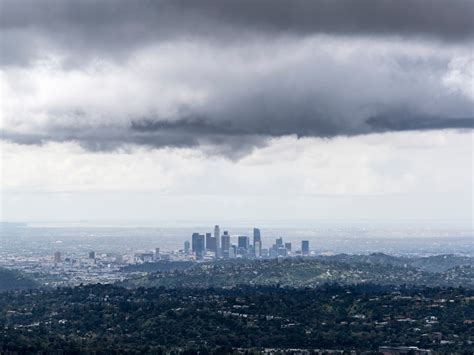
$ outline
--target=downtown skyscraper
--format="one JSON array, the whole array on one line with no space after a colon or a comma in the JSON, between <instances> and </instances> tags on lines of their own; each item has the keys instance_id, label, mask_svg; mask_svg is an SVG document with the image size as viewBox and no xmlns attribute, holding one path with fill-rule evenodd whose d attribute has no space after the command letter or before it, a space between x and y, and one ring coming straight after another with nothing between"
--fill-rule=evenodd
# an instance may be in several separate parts
<instances>
[{"instance_id":1,"label":"downtown skyscraper","mask_svg":"<svg viewBox=\"0 0 474 355\"><path fill-rule=\"evenodd\" d=\"M221 238L220 233L220 229L219 225L215 225L214 230L215 245L215 249L216 257L220 257L221 255L221 244L220 242Z\"/></svg>"},{"instance_id":2,"label":"downtown skyscraper","mask_svg":"<svg viewBox=\"0 0 474 355\"><path fill-rule=\"evenodd\" d=\"M254 228L253 231L253 244L255 256L260 257L261 255L261 250L262 246L261 239L261 234L260 229L256 228Z\"/></svg>"}]
</instances>

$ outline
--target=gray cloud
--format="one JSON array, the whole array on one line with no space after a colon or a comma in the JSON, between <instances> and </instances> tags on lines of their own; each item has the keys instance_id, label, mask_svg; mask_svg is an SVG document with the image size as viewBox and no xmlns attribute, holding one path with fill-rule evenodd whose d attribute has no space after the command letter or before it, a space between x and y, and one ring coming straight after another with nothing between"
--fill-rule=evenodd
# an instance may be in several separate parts
<instances>
[{"instance_id":1,"label":"gray cloud","mask_svg":"<svg viewBox=\"0 0 474 355\"><path fill-rule=\"evenodd\" d=\"M209 29L207 24L223 26L240 26L270 32L286 31L305 34L317 32L351 34L425 34L443 38L461 39L472 37L474 33L474 26L472 20L474 5L471 0L450 0L448 4L442 0L365 0L359 1L343 0L202 0L198 2L190 0L100 0L65 1L49 0L2 0L2 28L6 29L26 27L54 29L58 26L70 27L73 31L82 30L92 33L94 29L102 31L96 35L107 34L111 35L121 26L130 31L130 37L140 32L166 36L170 34L195 29L202 35L216 36L220 33L200 32Z\"/></svg>"},{"instance_id":2,"label":"gray cloud","mask_svg":"<svg viewBox=\"0 0 474 355\"><path fill-rule=\"evenodd\" d=\"M448 2L441 0L364 0L360 1L344 0L258 0L205 0L201 1L183 0L149 0L135 1L131 0L73 1L41 0L2 0L0 16L2 61L4 65L25 65L31 60L45 55L44 51L51 49L62 51L67 56L71 65L77 65L88 57L106 57L117 60L140 47L151 43L171 41L177 39L192 39L199 38L225 45L233 45L257 35L271 38L279 35L300 36L319 34L359 36L395 36L424 38L454 42L474 39L474 2L469 0L452 0Z\"/></svg>"},{"instance_id":3,"label":"gray cloud","mask_svg":"<svg viewBox=\"0 0 474 355\"><path fill-rule=\"evenodd\" d=\"M386 131L405 131L424 130L447 129L474 129L474 117L448 118L422 115L418 116L408 112L401 112L397 113L387 113L382 115L371 117L365 122L375 131L385 132Z\"/></svg>"},{"instance_id":4,"label":"gray cloud","mask_svg":"<svg viewBox=\"0 0 474 355\"><path fill-rule=\"evenodd\" d=\"M300 137L323 137L348 136L395 131L442 129L474 129L473 107L468 85L472 60L466 47L474 40L473 12L474 2L458 0L447 2L439 0L361 0L285 1L281 0L201 1L110 1L2 0L1 5L1 58L9 85L11 106L1 138L22 144L37 144L74 141L90 151L111 151L134 145L156 148L171 147L200 147L209 152L238 158L255 148L265 145L269 137L292 135ZM34 84L35 60L57 51L62 55L61 64ZM53 74L57 91L42 92L43 84ZM98 69L88 65L92 58L112 62ZM25 74L23 68L34 72Z\"/></svg>"},{"instance_id":5,"label":"gray cloud","mask_svg":"<svg viewBox=\"0 0 474 355\"><path fill-rule=\"evenodd\" d=\"M150 148L192 148L201 147L206 153L226 156L231 159L239 159L258 147L264 147L267 143L268 135L261 136L257 134L232 131L215 126L202 120L194 121L186 119L182 121L168 122L162 121L158 124L147 121L141 121L133 122L130 127L110 126L97 126L78 130L66 127L60 128L50 128L40 133L19 133L11 131L2 131L1 136L3 140L25 145L41 145L51 142L76 142L85 149L91 151L111 151L128 150L130 146L142 146Z\"/></svg>"},{"instance_id":6,"label":"gray cloud","mask_svg":"<svg viewBox=\"0 0 474 355\"><path fill-rule=\"evenodd\" d=\"M312 117L297 121L291 124L287 121L277 125L261 125L258 120L255 125L241 126L223 122L212 121L202 117L196 118L185 118L171 121L142 119L132 122L129 127L112 126L98 126L79 129L50 127L48 131L41 133L18 134L14 132L2 131L2 139L20 144L33 145L41 145L48 142L77 142L84 148L91 151L115 151L126 148L130 145L135 145L153 148L192 148L204 146L207 153L227 156L232 159L238 159L244 156L256 148L265 146L269 137L278 137L288 135L295 135L300 138L305 137L312 137L331 138L337 136L351 136L375 133L421 130L452 129L474 129L474 117L454 118L448 118L414 114L409 112L397 113L390 112L369 118L348 130L348 124L342 121L338 123L323 118L316 120Z\"/></svg>"}]
</instances>

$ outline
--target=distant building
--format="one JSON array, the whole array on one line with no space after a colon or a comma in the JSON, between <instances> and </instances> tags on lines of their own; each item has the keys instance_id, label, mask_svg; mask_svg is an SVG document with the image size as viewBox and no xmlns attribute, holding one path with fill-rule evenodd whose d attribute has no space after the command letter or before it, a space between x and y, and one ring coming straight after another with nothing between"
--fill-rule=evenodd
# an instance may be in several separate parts
<instances>
[{"instance_id":1,"label":"distant building","mask_svg":"<svg viewBox=\"0 0 474 355\"><path fill-rule=\"evenodd\" d=\"M211 251L215 252L216 250L216 238L213 237L211 233L206 233L206 249L207 251Z\"/></svg>"},{"instance_id":2,"label":"distant building","mask_svg":"<svg viewBox=\"0 0 474 355\"><path fill-rule=\"evenodd\" d=\"M220 229L219 225L215 225L214 229L215 247L216 257L220 257L221 252L220 239L221 238L220 233Z\"/></svg>"},{"instance_id":3,"label":"distant building","mask_svg":"<svg viewBox=\"0 0 474 355\"><path fill-rule=\"evenodd\" d=\"M261 234L260 229L256 228L255 228L253 230L253 240L254 252L255 256L260 257L261 255L262 242L261 241ZM257 247L258 245L258 249Z\"/></svg>"},{"instance_id":4,"label":"distant building","mask_svg":"<svg viewBox=\"0 0 474 355\"><path fill-rule=\"evenodd\" d=\"M155 248L155 252L154 257L155 260L160 260L160 248Z\"/></svg>"},{"instance_id":5,"label":"distant building","mask_svg":"<svg viewBox=\"0 0 474 355\"><path fill-rule=\"evenodd\" d=\"M281 246L277 248L277 256L281 256L284 257L288 256L288 250L283 246Z\"/></svg>"},{"instance_id":6,"label":"distant building","mask_svg":"<svg viewBox=\"0 0 474 355\"><path fill-rule=\"evenodd\" d=\"M261 244L261 234L260 229L256 228L254 228L253 231L253 243L255 246L255 242L260 242Z\"/></svg>"},{"instance_id":7,"label":"distant building","mask_svg":"<svg viewBox=\"0 0 474 355\"><path fill-rule=\"evenodd\" d=\"M262 256L262 253L261 242L258 241L254 243L254 249L255 257L257 257L258 258Z\"/></svg>"},{"instance_id":8,"label":"distant building","mask_svg":"<svg viewBox=\"0 0 474 355\"><path fill-rule=\"evenodd\" d=\"M89 259L94 259L96 258L95 251L90 251L88 255L89 257Z\"/></svg>"},{"instance_id":9,"label":"distant building","mask_svg":"<svg viewBox=\"0 0 474 355\"><path fill-rule=\"evenodd\" d=\"M171 255L169 254L160 254L160 260L167 261L171 260Z\"/></svg>"},{"instance_id":10,"label":"distant building","mask_svg":"<svg viewBox=\"0 0 474 355\"><path fill-rule=\"evenodd\" d=\"M305 240L303 240L302 243L301 250L303 255L309 255L309 241Z\"/></svg>"},{"instance_id":11,"label":"distant building","mask_svg":"<svg viewBox=\"0 0 474 355\"><path fill-rule=\"evenodd\" d=\"M287 253L280 250L285 248L284 246L282 237L276 239L275 244L273 244L271 249L269 251L269 256L272 257L283 256L283 254L287 255L285 254Z\"/></svg>"},{"instance_id":12,"label":"distant building","mask_svg":"<svg viewBox=\"0 0 474 355\"><path fill-rule=\"evenodd\" d=\"M192 238L192 250L195 254L197 258L203 258L204 253L205 249L205 239L204 235L197 233L193 233Z\"/></svg>"},{"instance_id":13,"label":"distant building","mask_svg":"<svg viewBox=\"0 0 474 355\"><path fill-rule=\"evenodd\" d=\"M189 241L185 241L184 244L184 251L186 255L189 254L190 247L190 243Z\"/></svg>"},{"instance_id":14,"label":"distant building","mask_svg":"<svg viewBox=\"0 0 474 355\"><path fill-rule=\"evenodd\" d=\"M285 247L288 252L291 252L292 248L292 244L290 243L285 243Z\"/></svg>"},{"instance_id":15,"label":"distant building","mask_svg":"<svg viewBox=\"0 0 474 355\"><path fill-rule=\"evenodd\" d=\"M61 253L58 251L57 250L54 254L54 262L56 263L60 263L61 261Z\"/></svg>"},{"instance_id":16,"label":"distant building","mask_svg":"<svg viewBox=\"0 0 474 355\"><path fill-rule=\"evenodd\" d=\"M231 245L228 252L229 256L229 259L234 259L236 256L237 250L237 246L235 245Z\"/></svg>"},{"instance_id":17,"label":"distant building","mask_svg":"<svg viewBox=\"0 0 474 355\"><path fill-rule=\"evenodd\" d=\"M238 236L237 254L239 255L243 255L243 256L248 254L249 244L249 238L246 236Z\"/></svg>"},{"instance_id":18,"label":"distant building","mask_svg":"<svg viewBox=\"0 0 474 355\"><path fill-rule=\"evenodd\" d=\"M249 244L247 252L247 255L252 258L255 257L255 253L254 246L253 244Z\"/></svg>"},{"instance_id":19,"label":"distant building","mask_svg":"<svg viewBox=\"0 0 474 355\"><path fill-rule=\"evenodd\" d=\"M247 250L249 246L249 238L246 236L239 236L238 239L238 246L239 250L241 248Z\"/></svg>"},{"instance_id":20,"label":"distant building","mask_svg":"<svg viewBox=\"0 0 474 355\"><path fill-rule=\"evenodd\" d=\"M228 231L224 231L223 235L221 237L221 247L222 255L227 257L229 256L230 242L230 236L228 233Z\"/></svg>"},{"instance_id":21,"label":"distant building","mask_svg":"<svg viewBox=\"0 0 474 355\"><path fill-rule=\"evenodd\" d=\"M134 258L136 262L152 262L154 258L154 253L152 252L146 252L142 253L135 253Z\"/></svg>"}]
</instances>

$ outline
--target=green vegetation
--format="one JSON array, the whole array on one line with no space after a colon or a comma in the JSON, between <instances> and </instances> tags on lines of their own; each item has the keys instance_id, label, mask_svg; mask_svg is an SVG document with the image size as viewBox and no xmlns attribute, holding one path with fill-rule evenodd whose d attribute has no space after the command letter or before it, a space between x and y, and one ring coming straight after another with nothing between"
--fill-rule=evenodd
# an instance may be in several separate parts
<instances>
[{"instance_id":1,"label":"green vegetation","mask_svg":"<svg viewBox=\"0 0 474 355\"><path fill-rule=\"evenodd\" d=\"M474 268L471 264L473 258L463 258L452 256L446 256L438 259L426 258L399 258L381 254L374 254L365 256L358 256L340 255L329 257L307 258L294 258L263 260L238 260L221 262L197 264L180 270L174 269L149 273L144 276L131 277L122 284L127 287L195 287L199 288L216 287L234 287L239 285L268 286L276 285L294 287L317 287L325 283L358 284L371 283L383 285L400 285L404 284L417 286L421 285L451 287L461 286L474 288Z\"/></svg>"},{"instance_id":2,"label":"green vegetation","mask_svg":"<svg viewBox=\"0 0 474 355\"><path fill-rule=\"evenodd\" d=\"M13 270L9 270L4 268L0 268L0 292L11 290L27 289L34 288L38 286L37 282L17 271Z\"/></svg>"},{"instance_id":3,"label":"green vegetation","mask_svg":"<svg viewBox=\"0 0 474 355\"><path fill-rule=\"evenodd\" d=\"M107 350L144 352L168 349L203 349L227 352L232 348L260 349L265 348L312 348L375 351L382 345L414 345L444 352L470 353L474 336L474 291L461 288L397 288L368 285L348 286L326 285L316 289L299 289L276 287L240 287L229 289L179 289L149 288L127 289L111 285L89 285L79 287L2 293L0 297L0 352L15 351L28 352L59 349L66 351L94 351Z\"/></svg>"},{"instance_id":4,"label":"green vegetation","mask_svg":"<svg viewBox=\"0 0 474 355\"><path fill-rule=\"evenodd\" d=\"M337 261L348 263L361 263L386 264L403 267L409 267L431 272L443 272L457 267L474 266L474 260L472 257L452 255L438 255L426 257L398 257L389 255L382 253L373 253L368 255L356 255L342 254L326 257L321 257L322 260Z\"/></svg>"},{"instance_id":5,"label":"green vegetation","mask_svg":"<svg viewBox=\"0 0 474 355\"><path fill-rule=\"evenodd\" d=\"M20 353L61 351L68 352L197 353L228 353L257 352L263 349L337 349L345 351L377 352L379 346L414 346L431 349L439 353L470 354L474 343L474 270L471 259L448 256L429 258L401 258L378 254L361 256L339 255L329 257L262 260L236 260L208 263L152 263L128 268L130 278L117 285L90 285L71 288L17 290L0 293L0 353L16 352ZM4 289L33 288L36 283L17 272L0 269L0 283Z\"/></svg>"},{"instance_id":6,"label":"green vegetation","mask_svg":"<svg viewBox=\"0 0 474 355\"><path fill-rule=\"evenodd\" d=\"M136 264L128 265L122 268L121 267L121 272L162 272L180 270L185 270L193 267L195 263L192 261L160 261L156 262L149 262L141 264Z\"/></svg>"}]
</instances>

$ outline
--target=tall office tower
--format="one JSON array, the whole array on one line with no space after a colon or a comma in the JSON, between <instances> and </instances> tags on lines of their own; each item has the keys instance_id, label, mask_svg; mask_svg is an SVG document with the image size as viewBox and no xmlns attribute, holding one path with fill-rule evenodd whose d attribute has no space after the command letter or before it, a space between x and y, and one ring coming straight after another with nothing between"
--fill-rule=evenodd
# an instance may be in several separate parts
<instances>
[{"instance_id":1,"label":"tall office tower","mask_svg":"<svg viewBox=\"0 0 474 355\"><path fill-rule=\"evenodd\" d=\"M54 254L54 262L56 263L60 263L61 261L61 253L58 251L57 250Z\"/></svg>"},{"instance_id":2,"label":"tall office tower","mask_svg":"<svg viewBox=\"0 0 474 355\"><path fill-rule=\"evenodd\" d=\"M192 252L196 252L197 246L198 245L199 233L196 233L196 232L192 234L191 246L191 250Z\"/></svg>"},{"instance_id":3,"label":"tall office tower","mask_svg":"<svg viewBox=\"0 0 474 355\"><path fill-rule=\"evenodd\" d=\"M280 246L279 248L278 246L277 252L277 256L282 256L284 257L288 255L288 251L284 246Z\"/></svg>"},{"instance_id":4,"label":"tall office tower","mask_svg":"<svg viewBox=\"0 0 474 355\"><path fill-rule=\"evenodd\" d=\"M205 247L205 236L201 234L197 233L193 233L192 238L192 250L195 254L197 258L202 258L204 253Z\"/></svg>"},{"instance_id":5,"label":"tall office tower","mask_svg":"<svg viewBox=\"0 0 474 355\"><path fill-rule=\"evenodd\" d=\"M228 254L230 246L230 236L227 231L224 231L223 235L221 237L221 249L223 257L226 253L228 257Z\"/></svg>"},{"instance_id":6,"label":"tall office tower","mask_svg":"<svg viewBox=\"0 0 474 355\"><path fill-rule=\"evenodd\" d=\"M248 248L247 253L250 257L255 257L255 253L254 246L253 244L249 244Z\"/></svg>"},{"instance_id":7,"label":"tall office tower","mask_svg":"<svg viewBox=\"0 0 474 355\"><path fill-rule=\"evenodd\" d=\"M261 254L261 249L262 245L261 240L261 236L260 229L256 228L254 228L253 231L253 239L254 253L256 257L259 257Z\"/></svg>"},{"instance_id":8,"label":"tall office tower","mask_svg":"<svg viewBox=\"0 0 474 355\"><path fill-rule=\"evenodd\" d=\"M160 260L160 248L155 248L154 259L156 260Z\"/></svg>"},{"instance_id":9,"label":"tall office tower","mask_svg":"<svg viewBox=\"0 0 474 355\"><path fill-rule=\"evenodd\" d=\"M95 259L95 251L90 251L89 254L89 259Z\"/></svg>"},{"instance_id":10,"label":"tall office tower","mask_svg":"<svg viewBox=\"0 0 474 355\"><path fill-rule=\"evenodd\" d=\"M215 242L214 238L213 238L211 233L206 233L205 242L206 242L205 249L211 251L215 251Z\"/></svg>"},{"instance_id":11,"label":"tall office tower","mask_svg":"<svg viewBox=\"0 0 474 355\"><path fill-rule=\"evenodd\" d=\"M238 236L238 243L236 253L240 255L246 255L248 254L249 244L249 238L246 236Z\"/></svg>"},{"instance_id":12,"label":"tall office tower","mask_svg":"<svg viewBox=\"0 0 474 355\"><path fill-rule=\"evenodd\" d=\"M202 258L204 256L205 250L205 235L201 234L199 234L199 236L197 248L196 255L198 258Z\"/></svg>"},{"instance_id":13,"label":"tall office tower","mask_svg":"<svg viewBox=\"0 0 474 355\"><path fill-rule=\"evenodd\" d=\"M238 246L239 250L241 248L247 250L249 246L249 238L246 236L239 236L238 239Z\"/></svg>"},{"instance_id":14,"label":"tall office tower","mask_svg":"<svg viewBox=\"0 0 474 355\"><path fill-rule=\"evenodd\" d=\"M189 241L185 241L184 244L184 250L185 254L189 254L190 245Z\"/></svg>"},{"instance_id":15,"label":"tall office tower","mask_svg":"<svg viewBox=\"0 0 474 355\"><path fill-rule=\"evenodd\" d=\"M258 241L254 243L254 249L255 257L257 257L258 258L262 256L262 253L261 242Z\"/></svg>"},{"instance_id":16,"label":"tall office tower","mask_svg":"<svg viewBox=\"0 0 474 355\"><path fill-rule=\"evenodd\" d=\"M276 244L277 249L282 246L283 246L283 242L282 237L278 238L276 240L275 246Z\"/></svg>"},{"instance_id":17,"label":"tall office tower","mask_svg":"<svg viewBox=\"0 0 474 355\"><path fill-rule=\"evenodd\" d=\"M309 241L305 240L303 240L302 243L302 248L301 246L302 254L305 255L309 255Z\"/></svg>"},{"instance_id":18,"label":"tall office tower","mask_svg":"<svg viewBox=\"0 0 474 355\"><path fill-rule=\"evenodd\" d=\"M261 236L260 229L256 228L254 228L253 231L253 244L255 245L256 242L260 242L261 244Z\"/></svg>"},{"instance_id":19,"label":"tall office tower","mask_svg":"<svg viewBox=\"0 0 474 355\"><path fill-rule=\"evenodd\" d=\"M219 257L221 253L220 240L221 236L220 235L220 230L219 225L215 225L214 229L214 233L215 243L216 243L215 248L216 256Z\"/></svg>"},{"instance_id":20,"label":"tall office tower","mask_svg":"<svg viewBox=\"0 0 474 355\"><path fill-rule=\"evenodd\" d=\"M231 259L235 258L237 253L237 249L236 245L231 245L228 251L229 258Z\"/></svg>"},{"instance_id":21,"label":"tall office tower","mask_svg":"<svg viewBox=\"0 0 474 355\"><path fill-rule=\"evenodd\" d=\"M285 248L288 250L286 251L291 251L292 247L291 243L285 243Z\"/></svg>"}]
</instances>

